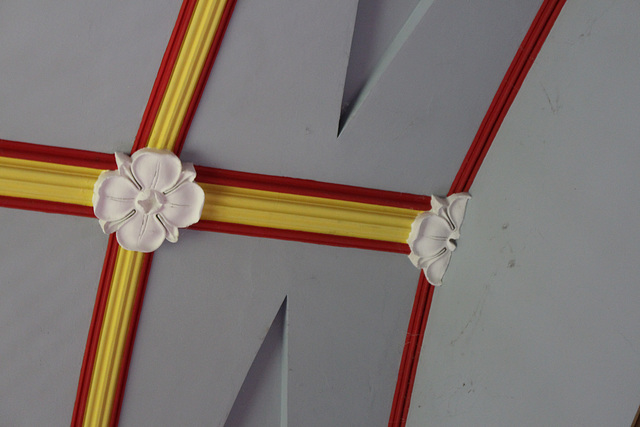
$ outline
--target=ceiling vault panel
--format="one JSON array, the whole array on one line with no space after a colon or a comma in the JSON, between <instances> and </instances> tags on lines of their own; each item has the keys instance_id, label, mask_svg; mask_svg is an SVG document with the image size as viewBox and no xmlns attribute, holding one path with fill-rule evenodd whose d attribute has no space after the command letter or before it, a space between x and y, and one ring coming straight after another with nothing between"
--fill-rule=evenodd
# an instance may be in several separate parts
<instances>
[{"instance_id":1,"label":"ceiling vault panel","mask_svg":"<svg viewBox=\"0 0 640 427\"><path fill-rule=\"evenodd\" d=\"M358 108L363 104L372 88L376 85L380 77L386 70L404 44L428 11L434 0L420 0L405 22L379 60L373 68L361 88L357 90L353 98L347 104L343 101L338 132L338 137L343 129L349 122L350 118L357 113Z\"/></svg>"}]
</instances>

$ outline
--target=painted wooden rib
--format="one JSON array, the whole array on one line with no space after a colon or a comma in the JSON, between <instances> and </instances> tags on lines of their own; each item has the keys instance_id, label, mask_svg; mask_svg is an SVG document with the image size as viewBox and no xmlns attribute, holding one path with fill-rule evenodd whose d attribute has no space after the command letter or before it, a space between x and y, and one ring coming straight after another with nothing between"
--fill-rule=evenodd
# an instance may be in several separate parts
<instances>
[{"instance_id":1,"label":"painted wooden rib","mask_svg":"<svg viewBox=\"0 0 640 427\"><path fill-rule=\"evenodd\" d=\"M291 230L401 243L405 243L410 231L412 222L420 211L401 208L292 194L200 183L205 191L205 204L202 216L204 220L271 228Z\"/></svg>"},{"instance_id":2,"label":"painted wooden rib","mask_svg":"<svg viewBox=\"0 0 640 427\"><path fill-rule=\"evenodd\" d=\"M132 314L137 288L139 284L145 255L139 252L128 251L119 247L117 253L111 282L98 341L87 398L83 424L88 426L109 425L116 393L117 385Z\"/></svg>"},{"instance_id":3,"label":"painted wooden rib","mask_svg":"<svg viewBox=\"0 0 640 427\"><path fill-rule=\"evenodd\" d=\"M99 283L87 340L78 386L71 423L72 427L82 426L86 410L87 396L89 391L95 360L96 351L104 317L104 312L109 294L109 290L113 277L113 272L119 247L114 234L112 234L109 239L102 271Z\"/></svg>"},{"instance_id":4,"label":"painted wooden rib","mask_svg":"<svg viewBox=\"0 0 640 427\"><path fill-rule=\"evenodd\" d=\"M196 5L168 84L149 136L147 146L153 148L173 150L188 108L193 96L217 31L220 25L227 1L223 0L206 1L200 0Z\"/></svg>"},{"instance_id":5,"label":"painted wooden rib","mask_svg":"<svg viewBox=\"0 0 640 427\"><path fill-rule=\"evenodd\" d=\"M564 5L566 0L544 0L501 83L460 168L451 186L449 194L469 191L476 175L516 95L551 29ZM388 426L405 426L408 415L415 376L434 290L421 273L416 297L407 334Z\"/></svg>"},{"instance_id":6,"label":"painted wooden rib","mask_svg":"<svg viewBox=\"0 0 640 427\"><path fill-rule=\"evenodd\" d=\"M15 198L33 199L54 202L85 206L92 206L93 185L102 170L91 168L8 157L0 157L0 195Z\"/></svg>"},{"instance_id":7,"label":"painted wooden rib","mask_svg":"<svg viewBox=\"0 0 640 427\"><path fill-rule=\"evenodd\" d=\"M423 210L396 206L429 207L428 197L286 178L214 170L216 178L211 178L209 168L197 168L203 172L203 179L214 182L225 182L242 186L201 183L207 195L202 220L270 229L309 233L293 240L309 241L309 235L327 235L405 244L414 217ZM0 157L0 204L7 206L87 216L91 216L93 185L102 170L67 164L51 163L14 157ZM361 247L363 243L355 240L354 247ZM35 206L24 206L21 200ZM287 188L287 181L293 184L291 188ZM324 240L311 240L322 244ZM368 203L352 200L362 200Z\"/></svg>"}]
</instances>

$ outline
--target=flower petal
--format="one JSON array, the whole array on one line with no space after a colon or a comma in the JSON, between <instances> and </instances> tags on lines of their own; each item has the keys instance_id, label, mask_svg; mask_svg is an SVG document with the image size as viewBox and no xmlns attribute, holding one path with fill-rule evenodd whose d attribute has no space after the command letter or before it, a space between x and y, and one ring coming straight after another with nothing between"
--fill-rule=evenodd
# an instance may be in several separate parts
<instances>
[{"instance_id":1,"label":"flower petal","mask_svg":"<svg viewBox=\"0 0 640 427\"><path fill-rule=\"evenodd\" d=\"M450 196L450 198L457 197L449 203L448 212L449 217L453 223L455 229L459 229L463 221L464 215L465 215L466 205L468 201L471 197L468 193L461 193Z\"/></svg>"},{"instance_id":2,"label":"flower petal","mask_svg":"<svg viewBox=\"0 0 640 427\"><path fill-rule=\"evenodd\" d=\"M166 194L170 193L176 190L180 186L185 183L194 181L196 176L196 172L194 167L192 163L182 163L182 170L176 184L172 187L168 189L163 191Z\"/></svg>"},{"instance_id":3,"label":"flower petal","mask_svg":"<svg viewBox=\"0 0 640 427\"><path fill-rule=\"evenodd\" d=\"M145 189L153 189L162 192L171 188L176 184L180 176L182 170L182 166L178 157L169 151L145 148L136 152L132 156L132 162L131 169L136 180Z\"/></svg>"},{"instance_id":4,"label":"flower petal","mask_svg":"<svg viewBox=\"0 0 640 427\"><path fill-rule=\"evenodd\" d=\"M435 213L435 214L440 216L444 210L448 207L449 203L446 197L442 197L434 195L431 198L431 212Z\"/></svg>"},{"instance_id":5,"label":"flower petal","mask_svg":"<svg viewBox=\"0 0 640 427\"><path fill-rule=\"evenodd\" d=\"M109 221L117 221L127 216L134 208L134 202L137 195L138 191L134 184L126 178L121 176L116 171L112 171L101 174L94 187L93 203L94 213L100 220Z\"/></svg>"},{"instance_id":6,"label":"flower petal","mask_svg":"<svg viewBox=\"0 0 640 427\"><path fill-rule=\"evenodd\" d=\"M162 214L157 214L157 218L166 230L166 238L169 242L173 243L177 242L179 236L179 232L178 227L169 222Z\"/></svg>"},{"instance_id":7,"label":"flower petal","mask_svg":"<svg viewBox=\"0 0 640 427\"><path fill-rule=\"evenodd\" d=\"M120 219L113 221L108 221L100 219L99 224L105 234L110 234L117 231L119 229L137 213L135 211L131 211L128 215Z\"/></svg>"},{"instance_id":8,"label":"flower petal","mask_svg":"<svg viewBox=\"0 0 640 427\"><path fill-rule=\"evenodd\" d=\"M442 256L435 259L426 266L423 270L428 281L434 286L440 286L442 283L442 279L446 271L451 258L451 251L446 251Z\"/></svg>"},{"instance_id":9,"label":"flower petal","mask_svg":"<svg viewBox=\"0 0 640 427\"><path fill-rule=\"evenodd\" d=\"M168 222L178 227L184 228L199 221L202 211L205 197L204 192L200 186L191 182L186 182L179 186L174 190L166 195L167 201L161 213Z\"/></svg>"},{"instance_id":10,"label":"flower petal","mask_svg":"<svg viewBox=\"0 0 640 427\"><path fill-rule=\"evenodd\" d=\"M117 166L119 171L122 173L122 169L126 167L130 167L131 165L131 157L123 153L119 152L115 152L114 154Z\"/></svg>"},{"instance_id":11,"label":"flower petal","mask_svg":"<svg viewBox=\"0 0 640 427\"><path fill-rule=\"evenodd\" d=\"M148 253L157 250L166 238L166 231L158 219L154 216L137 213L115 233L119 243L124 249Z\"/></svg>"},{"instance_id":12,"label":"flower petal","mask_svg":"<svg viewBox=\"0 0 640 427\"><path fill-rule=\"evenodd\" d=\"M124 177L128 179L140 190L142 189L140 185L136 180L131 170L132 161L131 157L123 153L117 152L116 151L115 156L116 162L118 169L119 174Z\"/></svg>"},{"instance_id":13,"label":"flower petal","mask_svg":"<svg viewBox=\"0 0 640 427\"><path fill-rule=\"evenodd\" d=\"M447 240L451 234L452 231L448 222L448 221L443 218L436 215L427 215L420 225L420 231L425 237L433 239L442 240ZM425 232L428 231L428 234Z\"/></svg>"}]
</instances>

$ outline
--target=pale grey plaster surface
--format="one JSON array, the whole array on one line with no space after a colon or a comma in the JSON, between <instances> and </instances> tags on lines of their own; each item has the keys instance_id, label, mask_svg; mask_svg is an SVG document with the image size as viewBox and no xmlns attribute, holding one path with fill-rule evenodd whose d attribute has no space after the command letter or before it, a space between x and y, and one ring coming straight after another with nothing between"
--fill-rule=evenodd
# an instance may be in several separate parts
<instances>
[{"instance_id":1,"label":"pale grey plaster surface","mask_svg":"<svg viewBox=\"0 0 640 427\"><path fill-rule=\"evenodd\" d=\"M97 288L108 239L100 233L97 223L89 219L0 208L0 308L0 426L33 426L68 425L71 420L79 376Z\"/></svg>"},{"instance_id":2,"label":"pale grey plaster surface","mask_svg":"<svg viewBox=\"0 0 640 427\"><path fill-rule=\"evenodd\" d=\"M639 135L640 87L637 83L640 66L640 3L633 1L568 1L504 122L473 185L462 235L441 289L437 290L434 298L409 415L408 426L630 426L640 402L640 263L640 229L637 224L640 205Z\"/></svg>"},{"instance_id":3,"label":"pale grey plaster surface","mask_svg":"<svg viewBox=\"0 0 640 427\"><path fill-rule=\"evenodd\" d=\"M287 315L286 302L284 302L274 320L244 380L242 387L235 400L231 411L225 423L225 427L274 426L287 426L287 396L288 376Z\"/></svg>"},{"instance_id":4,"label":"pale grey plaster surface","mask_svg":"<svg viewBox=\"0 0 640 427\"><path fill-rule=\"evenodd\" d=\"M351 47L342 103L343 113L348 109L348 105L352 104L358 94L365 84L368 78L374 71L377 65L382 59L385 52L389 47L420 0L400 0L392 2L384 0L364 0L358 2L358 6Z\"/></svg>"},{"instance_id":5,"label":"pale grey plaster surface","mask_svg":"<svg viewBox=\"0 0 640 427\"><path fill-rule=\"evenodd\" d=\"M357 2L339 0L304 2L281 0L268 3L250 0L239 2L186 142L183 157L191 161L225 168L423 194L447 192L499 84L541 2L537 0L522 1L496 0L477 2L455 1L436 1L396 57L351 122L337 139L338 124Z\"/></svg>"},{"instance_id":6,"label":"pale grey plaster surface","mask_svg":"<svg viewBox=\"0 0 640 427\"><path fill-rule=\"evenodd\" d=\"M39 2L11 0L0 3L0 138L10 140L107 152L129 151L134 140L160 64L180 7L180 2L166 0L104 1L71 1Z\"/></svg>"},{"instance_id":7,"label":"pale grey plaster surface","mask_svg":"<svg viewBox=\"0 0 640 427\"><path fill-rule=\"evenodd\" d=\"M279 308L286 297L288 310L288 425L322 426L331 425L376 425L387 421L418 274L405 256L353 249L346 249L212 233L186 231L177 245L165 245L156 252L137 336L121 418L121 425L223 425L247 373ZM257 414L272 412L272 401L267 400L268 407L258 405L247 410Z\"/></svg>"}]
</instances>

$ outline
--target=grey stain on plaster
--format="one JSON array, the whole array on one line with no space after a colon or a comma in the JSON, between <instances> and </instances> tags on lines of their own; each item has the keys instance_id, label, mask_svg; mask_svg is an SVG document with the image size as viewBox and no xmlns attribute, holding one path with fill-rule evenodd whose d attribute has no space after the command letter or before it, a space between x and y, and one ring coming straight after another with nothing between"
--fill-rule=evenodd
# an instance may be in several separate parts
<instances>
[{"instance_id":1,"label":"grey stain on plaster","mask_svg":"<svg viewBox=\"0 0 640 427\"><path fill-rule=\"evenodd\" d=\"M461 414L467 413L471 411L474 405L476 399L475 392L476 390L473 383L473 380L469 380L464 382L453 390L447 401L447 415L451 417Z\"/></svg>"},{"instance_id":2,"label":"grey stain on plaster","mask_svg":"<svg viewBox=\"0 0 640 427\"><path fill-rule=\"evenodd\" d=\"M562 107L562 106L559 99L559 95L556 90L555 96L554 96L552 101L551 95L550 97L549 93L542 83L541 82L541 86L545 95L549 105L553 114L556 115L558 112Z\"/></svg>"},{"instance_id":3,"label":"grey stain on plaster","mask_svg":"<svg viewBox=\"0 0 640 427\"><path fill-rule=\"evenodd\" d=\"M487 297L489 291L490 285L489 283L485 284L485 285L481 295L478 300L474 309L470 317L457 336L452 340L451 339L450 345L455 345L458 340L464 336L469 328L469 333L466 335L470 338L472 337L481 316Z\"/></svg>"}]
</instances>

